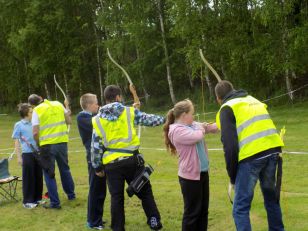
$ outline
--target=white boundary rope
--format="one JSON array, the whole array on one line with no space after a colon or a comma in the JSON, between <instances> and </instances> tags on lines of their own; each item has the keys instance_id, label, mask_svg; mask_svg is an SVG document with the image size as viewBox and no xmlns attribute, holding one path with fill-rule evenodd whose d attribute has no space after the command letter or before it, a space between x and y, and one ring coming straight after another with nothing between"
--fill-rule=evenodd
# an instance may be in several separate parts
<instances>
[{"instance_id":1,"label":"white boundary rope","mask_svg":"<svg viewBox=\"0 0 308 231\"><path fill-rule=\"evenodd\" d=\"M291 151L285 150L281 153L285 154L300 155L308 155L308 152L302 151ZM166 148L160 148L144 147L140 147L140 150L149 150L162 151L167 152ZM78 149L76 150L70 150L67 152L72 153L82 153L86 151L83 149ZM212 148L207 150L211 151L223 151L223 149L221 148ZM11 152L8 152L4 153L0 153L0 155L10 155L13 153ZM0 149L0 151L5 150L12 150L15 148L11 148L7 149Z\"/></svg>"}]
</instances>

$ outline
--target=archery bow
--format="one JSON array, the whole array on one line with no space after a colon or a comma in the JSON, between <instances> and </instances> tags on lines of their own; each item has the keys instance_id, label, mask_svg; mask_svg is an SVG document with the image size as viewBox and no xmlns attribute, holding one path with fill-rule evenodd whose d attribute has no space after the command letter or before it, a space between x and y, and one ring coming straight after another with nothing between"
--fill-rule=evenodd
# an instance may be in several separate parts
<instances>
[{"instance_id":1,"label":"archery bow","mask_svg":"<svg viewBox=\"0 0 308 231\"><path fill-rule=\"evenodd\" d=\"M203 54L202 49L199 49L199 51L201 58L206 65L212 72L215 76L219 83L221 80L221 79L217 72L215 70L211 65L205 58Z\"/></svg>"},{"instance_id":2,"label":"archery bow","mask_svg":"<svg viewBox=\"0 0 308 231\"><path fill-rule=\"evenodd\" d=\"M64 104L66 109L70 108L69 107L69 102L67 97L63 89L61 88L56 79L56 77L54 74L54 81L57 87L59 88L62 93L64 97ZM70 126L68 123L67 129L68 127L68 133L70 130Z\"/></svg>"},{"instance_id":3,"label":"archery bow","mask_svg":"<svg viewBox=\"0 0 308 231\"><path fill-rule=\"evenodd\" d=\"M130 91L131 92L133 96L134 102L133 106L138 109L140 109L140 101L134 86L132 81L130 77L124 68L114 60L110 53L108 47L107 49L107 53L109 58L117 67L121 69L128 81L130 85L129 87ZM141 133L141 126L139 123L138 128L138 136L140 139Z\"/></svg>"}]
</instances>

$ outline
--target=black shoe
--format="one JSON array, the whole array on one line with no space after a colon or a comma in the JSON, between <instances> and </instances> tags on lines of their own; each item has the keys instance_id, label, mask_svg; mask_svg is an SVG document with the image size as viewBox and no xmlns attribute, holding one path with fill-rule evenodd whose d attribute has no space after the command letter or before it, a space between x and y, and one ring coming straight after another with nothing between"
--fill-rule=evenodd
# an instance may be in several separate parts
<instances>
[{"instance_id":1,"label":"black shoe","mask_svg":"<svg viewBox=\"0 0 308 231\"><path fill-rule=\"evenodd\" d=\"M52 206L49 204L43 204L42 207L44 207L46 209L57 209L55 210L61 209L61 208L60 204L59 206Z\"/></svg>"},{"instance_id":2,"label":"black shoe","mask_svg":"<svg viewBox=\"0 0 308 231\"><path fill-rule=\"evenodd\" d=\"M155 217L151 217L148 221L147 224L148 222L148 224L152 230L160 230L162 227L162 225L159 219Z\"/></svg>"}]
</instances>

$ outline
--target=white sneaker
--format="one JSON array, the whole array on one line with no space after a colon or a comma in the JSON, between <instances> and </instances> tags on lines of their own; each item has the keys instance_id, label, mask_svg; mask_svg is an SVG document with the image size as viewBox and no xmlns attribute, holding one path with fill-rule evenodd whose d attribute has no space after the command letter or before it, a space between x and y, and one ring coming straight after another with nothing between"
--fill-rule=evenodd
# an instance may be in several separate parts
<instances>
[{"instance_id":1,"label":"white sneaker","mask_svg":"<svg viewBox=\"0 0 308 231\"><path fill-rule=\"evenodd\" d=\"M43 205L47 203L47 201L42 199L42 200L37 201L38 206L39 205Z\"/></svg>"},{"instance_id":2,"label":"white sneaker","mask_svg":"<svg viewBox=\"0 0 308 231\"><path fill-rule=\"evenodd\" d=\"M27 209L32 209L38 206L38 204L34 203L26 203L22 205L24 206L23 207Z\"/></svg>"}]
</instances>

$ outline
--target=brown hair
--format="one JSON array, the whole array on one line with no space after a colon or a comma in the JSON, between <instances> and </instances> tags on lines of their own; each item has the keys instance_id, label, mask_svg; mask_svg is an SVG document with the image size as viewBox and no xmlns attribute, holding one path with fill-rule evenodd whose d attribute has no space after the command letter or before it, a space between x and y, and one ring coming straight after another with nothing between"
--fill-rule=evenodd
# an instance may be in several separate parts
<instances>
[{"instance_id":1,"label":"brown hair","mask_svg":"<svg viewBox=\"0 0 308 231\"><path fill-rule=\"evenodd\" d=\"M168 136L170 125L174 123L176 119L178 119L183 113L187 113L192 110L193 106L192 102L188 99L186 99L181 101L180 101L174 105L174 107L168 111L166 121L163 127L164 137L166 147L169 152L171 152L172 155L176 155L177 154L175 146L173 145Z\"/></svg>"},{"instance_id":2,"label":"brown hair","mask_svg":"<svg viewBox=\"0 0 308 231\"><path fill-rule=\"evenodd\" d=\"M228 81L224 80L223 80L219 82L218 82L216 86L215 87L215 91L216 97L220 99L221 100L223 100L227 94L234 90L232 83Z\"/></svg>"},{"instance_id":3,"label":"brown hair","mask_svg":"<svg viewBox=\"0 0 308 231\"><path fill-rule=\"evenodd\" d=\"M80 105L83 110L85 110L89 107L88 106L95 103L97 99L97 96L95 94L87 93L85 94L83 94L80 98Z\"/></svg>"},{"instance_id":4,"label":"brown hair","mask_svg":"<svg viewBox=\"0 0 308 231\"><path fill-rule=\"evenodd\" d=\"M115 85L111 85L107 86L104 90L104 97L106 101L106 102L111 103L109 102L114 102L116 100L116 96L121 96L121 91L120 87L119 87Z\"/></svg>"},{"instance_id":5,"label":"brown hair","mask_svg":"<svg viewBox=\"0 0 308 231\"><path fill-rule=\"evenodd\" d=\"M17 105L19 114L20 114L21 118L25 118L28 114L31 108L31 105L27 103L21 103Z\"/></svg>"},{"instance_id":6,"label":"brown hair","mask_svg":"<svg viewBox=\"0 0 308 231\"><path fill-rule=\"evenodd\" d=\"M31 94L28 99L28 103L32 106L36 106L40 104L43 100L41 99L43 98L36 94Z\"/></svg>"}]
</instances>

